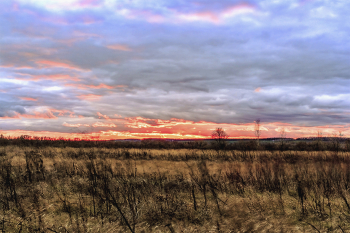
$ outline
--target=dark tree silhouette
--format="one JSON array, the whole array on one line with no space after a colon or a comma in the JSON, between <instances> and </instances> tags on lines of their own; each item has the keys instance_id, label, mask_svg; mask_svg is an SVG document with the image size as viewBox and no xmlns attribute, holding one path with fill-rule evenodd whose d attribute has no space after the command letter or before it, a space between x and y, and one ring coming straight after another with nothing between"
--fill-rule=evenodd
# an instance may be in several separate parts
<instances>
[{"instance_id":1,"label":"dark tree silhouette","mask_svg":"<svg viewBox=\"0 0 350 233\"><path fill-rule=\"evenodd\" d=\"M260 124L260 119L257 119L255 122L255 134L257 138L257 144L259 148L259 140L261 135Z\"/></svg>"},{"instance_id":2,"label":"dark tree silhouette","mask_svg":"<svg viewBox=\"0 0 350 233\"><path fill-rule=\"evenodd\" d=\"M218 128L212 132L212 139L214 139L218 148L219 149L223 149L225 147L226 143L226 141L225 141L228 137L227 133L221 128Z\"/></svg>"}]
</instances>

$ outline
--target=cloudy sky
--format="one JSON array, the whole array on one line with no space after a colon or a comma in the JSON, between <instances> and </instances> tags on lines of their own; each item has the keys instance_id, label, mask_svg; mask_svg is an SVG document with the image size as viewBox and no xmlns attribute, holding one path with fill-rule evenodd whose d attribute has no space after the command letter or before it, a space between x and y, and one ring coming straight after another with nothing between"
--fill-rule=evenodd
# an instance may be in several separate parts
<instances>
[{"instance_id":1,"label":"cloudy sky","mask_svg":"<svg viewBox=\"0 0 350 233\"><path fill-rule=\"evenodd\" d=\"M350 136L350 22L349 18L350 2L346 0L278 0L246 1L224 0L217 1L201 0L23 0L0 1L0 134L17 136L25 133L36 136L102 138L207 138L215 128L221 127L232 137L254 137L254 120L261 119L262 137L277 137L283 128L287 133L287 137L316 136L318 130L326 136L341 132L346 136Z\"/></svg>"}]
</instances>

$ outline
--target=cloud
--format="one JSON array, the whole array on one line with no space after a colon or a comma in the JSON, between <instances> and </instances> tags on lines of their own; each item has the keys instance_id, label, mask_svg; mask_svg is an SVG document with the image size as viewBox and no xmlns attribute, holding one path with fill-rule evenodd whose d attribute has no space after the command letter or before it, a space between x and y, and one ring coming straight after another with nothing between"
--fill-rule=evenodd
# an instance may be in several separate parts
<instances>
[{"instance_id":1,"label":"cloud","mask_svg":"<svg viewBox=\"0 0 350 233\"><path fill-rule=\"evenodd\" d=\"M207 21L213 23L219 23L220 21L219 16L211 12L199 12L199 13L181 14L178 15L178 16L181 20L190 21Z\"/></svg>"},{"instance_id":2,"label":"cloud","mask_svg":"<svg viewBox=\"0 0 350 233\"><path fill-rule=\"evenodd\" d=\"M87 95L79 95L78 98L84 100L92 101L99 100L101 97L101 95L89 94L85 94Z\"/></svg>"},{"instance_id":3,"label":"cloud","mask_svg":"<svg viewBox=\"0 0 350 233\"><path fill-rule=\"evenodd\" d=\"M111 118L106 115L104 115L99 112L97 112L97 114L99 117L100 119L101 117L107 120L111 120Z\"/></svg>"},{"instance_id":4,"label":"cloud","mask_svg":"<svg viewBox=\"0 0 350 233\"><path fill-rule=\"evenodd\" d=\"M56 12L69 11L73 11L80 10L86 8L93 8L98 7L104 2L101 0L67 0L56 2L58 1L53 0L49 0L45 1L41 0L28 0L30 1L24 0L17 0L21 3L24 4L33 5L51 11Z\"/></svg>"},{"instance_id":5,"label":"cloud","mask_svg":"<svg viewBox=\"0 0 350 233\"><path fill-rule=\"evenodd\" d=\"M196 139L210 139L212 131L219 127L224 129L229 136L229 138L256 138L254 132L255 130L254 123L244 124L219 124L211 122L205 122L194 122L191 124L184 127L180 124L174 125L171 127L160 127L157 129L152 126L140 129L132 128L121 128L119 131L107 129L120 127L113 123L97 122L91 124L73 123L64 122L62 125L69 129L75 129L83 127L91 129L87 131L71 132L38 132L32 131L27 133L34 136L39 134L43 136L58 137L63 134L68 138L80 137L78 138L94 138L99 135L99 139L133 138L137 139L150 138ZM261 138L276 137L280 137L281 130L285 132L287 138L306 137L316 137L318 132L322 132L324 136L331 136L340 132L344 135L350 133L348 125L328 125L316 127L298 126L281 122L275 122L271 123L263 123L261 126L262 133ZM0 132L3 134L7 134L13 136L26 134L24 133L18 135L18 130L7 130ZM180 121L187 122L181 119L173 119L172 121ZM160 119L151 119L154 121L158 121ZM124 122L127 123L128 119Z\"/></svg>"},{"instance_id":6,"label":"cloud","mask_svg":"<svg viewBox=\"0 0 350 233\"><path fill-rule=\"evenodd\" d=\"M97 122L93 124L92 123L92 127L109 127L109 128L113 127L114 128L118 126L113 123L109 123Z\"/></svg>"},{"instance_id":7,"label":"cloud","mask_svg":"<svg viewBox=\"0 0 350 233\"><path fill-rule=\"evenodd\" d=\"M194 1L117 1L85 1L75 0L50 2L29 0L12 3L5 1L0 3L0 24L5 26L1 27L0 52L2 63L0 70L1 99L0 114L3 128L8 130L25 129L66 133L76 133L86 125L92 125L98 121L119 126L115 134L133 137L150 134L154 136L163 133L169 136L190 135L210 135L210 130L218 126L233 128L232 135L250 136L252 131L249 125L258 117L266 124L291 123L291 134L304 135L292 127L314 127L347 125L349 121L349 56L350 50L348 26L344 22L348 14L349 2L308 1L301 5L299 1ZM93 134L102 131L112 134L111 127L89 127ZM63 123L81 126L77 127L62 127ZM276 132L272 125L268 135Z\"/></svg>"},{"instance_id":8,"label":"cloud","mask_svg":"<svg viewBox=\"0 0 350 233\"><path fill-rule=\"evenodd\" d=\"M79 84L65 84L65 86L70 87L74 87L80 89L86 90L87 89L109 89L120 88L124 88L125 86L123 85L111 86L104 84L100 83L102 84L97 85L93 85Z\"/></svg>"},{"instance_id":9,"label":"cloud","mask_svg":"<svg viewBox=\"0 0 350 233\"><path fill-rule=\"evenodd\" d=\"M67 63L61 62L52 61L48 60L39 60L41 61L36 61L36 64L38 64L40 68L47 68L60 67L70 69L74 69L79 70L81 69L77 67Z\"/></svg>"},{"instance_id":10,"label":"cloud","mask_svg":"<svg viewBox=\"0 0 350 233\"><path fill-rule=\"evenodd\" d=\"M114 44L112 45L107 45L106 47L110 49L116 50L127 51L131 51L131 49L126 45Z\"/></svg>"},{"instance_id":11,"label":"cloud","mask_svg":"<svg viewBox=\"0 0 350 233\"><path fill-rule=\"evenodd\" d=\"M20 99L28 101L36 101L39 99L28 97L20 97Z\"/></svg>"},{"instance_id":12,"label":"cloud","mask_svg":"<svg viewBox=\"0 0 350 233\"><path fill-rule=\"evenodd\" d=\"M254 5L246 3L240 3L235 5L234 5L226 7L226 8L216 12L210 11L205 11L193 13L178 13L177 16L178 16L180 20L189 21L203 21L210 22L215 24L219 24L230 18L240 15L250 13L252 13L256 11L256 7Z\"/></svg>"},{"instance_id":13,"label":"cloud","mask_svg":"<svg viewBox=\"0 0 350 233\"><path fill-rule=\"evenodd\" d=\"M67 74L61 74L43 75L34 75L19 73L15 73L21 76L16 78L17 80L30 81L37 81L45 79L55 81L69 81L67 80L74 81L80 81L80 79L76 77L73 76L73 77ZM28 77L30 78L25 78Z\"/></svg>"},{"instance_id":14,"label":"cloud","mask_svg":"<svg viewBox=\"0 0 350 233\"><path fill-rule=\"evenodd\" d=\"M88 124L71 124L64 122L62 125L66 127L72 127L77 128L81 126L90 127L90 125Z\"/></svg>"},{"instance_id":15,"label":"cloud","mask_svg":"<svg viewBox=\"0 0 350 233\"><path fill-rule=\"evenodd\" d=\"M0 118L9 119L14 119L27 118L32 119L30 118L37 119L53 119L57 118L56 116L52 114L52 112L48 110L49 111L43 112L39 112L35 111L30 114L23 114L16 112L12 113L11 115L7 116L0 117Z\"/></svg>"},{"instance_id":16,"label":"cloud","mask_svg":"<svg viewBox=\"0 0 350 233\"><path fill-rule=\"evenodd\" d=\"M63 109L64 110L52 109L48 109L51 111L49 112L58 113L58 116L64 116L69 114L69 117L73 117L75 116L74 112L73 112L69 110L65 110Z\"/></svg>"}]
</instances>

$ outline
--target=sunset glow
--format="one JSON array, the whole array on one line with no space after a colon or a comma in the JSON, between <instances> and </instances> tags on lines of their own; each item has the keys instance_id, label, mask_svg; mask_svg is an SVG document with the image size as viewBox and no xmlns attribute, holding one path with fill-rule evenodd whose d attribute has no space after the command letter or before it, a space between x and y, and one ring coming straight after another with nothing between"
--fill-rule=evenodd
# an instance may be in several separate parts
<instances>
[{"instance_id":1,"label":"sunset glow","mask_svg":"<svg viewBox=\"0 0 350 233\"><path fill-rule=\"evenodd\" d=\"M47 0L15 0L0 2L2 29L0 64L0 134L16 137L22 135L90 139L130 139L155 138L178 139L208 139L215 128L223 128L231 138L255 138L254 120L261 119L261 138L279 137L283 130L289 138L316 137L320 131L325 137L340 134L350 138L349 43L350 31L345 23L350 2L333 3L326 1L185 1L158 1L72 0L63 1Z\"/></svg>"}]
</instances>

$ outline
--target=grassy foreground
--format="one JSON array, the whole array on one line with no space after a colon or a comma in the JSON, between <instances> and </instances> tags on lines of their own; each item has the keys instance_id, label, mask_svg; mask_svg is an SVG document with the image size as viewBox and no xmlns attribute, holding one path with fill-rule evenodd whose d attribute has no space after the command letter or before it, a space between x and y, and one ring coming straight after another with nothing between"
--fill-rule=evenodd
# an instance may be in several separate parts
<instances>
[{"instance_id":1,"label":"grassy foreground","mask_svg":"<svg viewBox=\"0 0 350 233\"><path fill-rule=\"evenodd\" d=\"M184 149L180 150L120 149L91 148L87 149L46 147L38 149L32 147L0 146L0 231L5 232L241 232L350 232L350 152L320 152L277 151L273 152L263 151L225 151Z\"/></svg>"}]
</instances>

